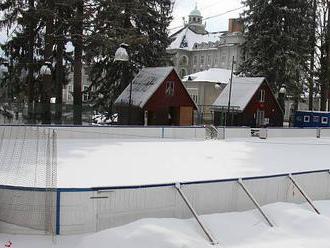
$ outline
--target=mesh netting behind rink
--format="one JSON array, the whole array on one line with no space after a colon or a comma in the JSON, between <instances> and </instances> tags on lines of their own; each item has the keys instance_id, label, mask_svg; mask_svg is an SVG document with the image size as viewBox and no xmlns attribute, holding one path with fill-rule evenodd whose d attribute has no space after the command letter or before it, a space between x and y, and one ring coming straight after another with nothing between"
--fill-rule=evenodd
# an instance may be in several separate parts
<instances>
[{"instance_id":1,"label":"mesh netting behind rink","mask_svg":"<svg viewBox=\"0 0 330 248\"><path fill-rule=\"evenodd\" d=\"M0 126L0 222L13 225L15 230L22 233L29 232L30 229L47 233L54 234L55 230L56 193L57 181L56 139L56 132L48 128L36 127L10 126Z\"/></svg>"}]
</instances>

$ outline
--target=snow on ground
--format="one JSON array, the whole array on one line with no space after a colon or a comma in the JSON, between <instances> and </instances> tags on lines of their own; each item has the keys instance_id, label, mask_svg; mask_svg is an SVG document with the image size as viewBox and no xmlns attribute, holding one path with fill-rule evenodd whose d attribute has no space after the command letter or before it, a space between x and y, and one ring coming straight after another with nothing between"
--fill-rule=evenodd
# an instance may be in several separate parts
<instances>
[{"instance_id":1,"label":"snow on ground","mask_svg":"<svg viewBox=\"0 0 330 248\"><path fill-rule=\"evenodd\" d=\"M320 210L322 215L318 215L309 208L307 204L299 205L288 203L278 203L264 206L264 209L271 217L276 226L272 228L268 226L256 210L242 212L238 212L210 215L202 217L215 237L219 241L220 247L229 248L276 248L280 247L297 248L308 248L313 247L322 248L326 248L330 247L330 201L320 201L315 203ZM71 236L61 236L56 238L56 244L52 243L51 238L43 236L28 236L0 234L0 246L4 246L5 242L10 240L13 244L13 248L42 248L47 247L70 248L76 247L83 248L88 248L92 247L105 248L113 247L120 248L153 248L209 248L214 247L209 244L195 220L191 219L187 220L167 219L143 219L128 225L91 234Z\"/></svg>"},{"instance_id":2,"label":"snow on ground","mask_svg":"<svg viewBox=\"0 0 330 248\"><path fill-rule=\"evenodd\" d=\"M304 138L276 138L264 140L256 138L244 139L195 141L179 140L160 140L89 139L58 140L58 187L67 187L116 186L167 183L201 180L232 178L275 174L323 169L329 169L328 156L330 149L330 139Z\"/></svg>"}]
</instances>

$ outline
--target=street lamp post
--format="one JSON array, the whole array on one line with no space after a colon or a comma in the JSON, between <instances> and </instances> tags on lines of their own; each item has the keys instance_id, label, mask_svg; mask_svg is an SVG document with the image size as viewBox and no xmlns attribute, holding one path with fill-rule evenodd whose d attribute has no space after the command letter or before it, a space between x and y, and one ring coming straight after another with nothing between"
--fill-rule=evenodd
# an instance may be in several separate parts
<instances>
[{"instance_id":1,"label":"street lamp post","mask_svg":"<svg viewBox=\"0 0 330 248\"><path fill-rule=\"evenodd\" d=\"M279 92L279 101L282 109L285 114L285 97L287 90L286 92L286 88L284 84L283 84L280 89Z\"/></svg>"},{"instance_id":2,"label":"street lamp post","mask_svg":"<svg viewBox=\"0 0 330 248\"><path fill-rule=\"evenodd\" d=\"M129 56L127 51L128 45L124 43L122 43L115 53L115 57L114 62L121 62L125 64L125 69L123 74L121 77L121 84L120 82L121 91L123 91L125 89L127 81L128 71ZM128 116L128 124L132 123L131 122L131 116L132 96L132 81L130 81L129 99Z\"/></svg>"},{"instance_id":3,"label":"street lamp post","mask_svg":"<svg viewBox=\"0 0 330 248\"><path fill-rule=\"evenodd\" d=\"M233 74L235 62L235 58L233 55L232 62L231 75L229 89L228 107L227 111L227 115L225 119L225 126L227 126L227 119L230 118L230 112L231 102L232 88Z\"/></svg>"}]
</instances>

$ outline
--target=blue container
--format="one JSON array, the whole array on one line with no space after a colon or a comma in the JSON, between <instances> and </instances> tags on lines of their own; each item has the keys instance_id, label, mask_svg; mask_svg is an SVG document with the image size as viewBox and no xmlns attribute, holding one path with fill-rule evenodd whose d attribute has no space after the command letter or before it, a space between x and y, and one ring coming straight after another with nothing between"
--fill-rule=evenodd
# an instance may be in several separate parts
<instances>
[{"instance_id":1,"label":"blue container","mask_svg":"<svg viewBox=\"0 0 330 248\"><path fill-rule=\"evenodd\" d=\"M330 112L314 111L296 111L295 115L294 124L295 127L316 128L321 127L330 127Z\"/></svg>"}]
</instances>

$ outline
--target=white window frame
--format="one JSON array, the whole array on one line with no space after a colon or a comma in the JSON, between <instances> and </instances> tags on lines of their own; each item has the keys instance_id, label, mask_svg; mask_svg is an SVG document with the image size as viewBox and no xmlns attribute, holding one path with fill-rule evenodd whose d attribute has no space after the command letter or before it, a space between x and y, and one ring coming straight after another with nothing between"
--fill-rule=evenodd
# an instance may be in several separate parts
<instances>
[{"instance_id":1,"label":"white window frame","mask_svg":"<svg viewBox=\"0 0 330 248\"><path fill-rule=\"evenodd\" d=\"M174 96L174 81L167 81L166 84L166 92L165 92L167 96Z\"/></svg>"},{"instance_id":2,"label":"white window frame","mask_svg":"<svg viewBox=\"0 0 330 248\"><path fill-rule=\"evenodd\" d=\"M194 102L198 105L199 105L199 93L198 88L187 88L187 90L190 96Z\"/></svg>"},{"instance_id":3,"label":"white window frame","mask_svg":"<svg viewBox=\"0 0 330 248\"><path fill-rule=\"evenodd\" d=\"M265 98L266 92L263 88L262 90L261 88L259 98L259 102L265 103L263 102L265 102Z\"/></svg>"},{"instance_id":4,"label":"white window frame","mask_svg":"<svg viewBox=\"0 0 330 248\"><path fill-rule=\"evenodd\" d=\"M321 118L321 123L324 124L328 124L329 119L327 119L329 118L324 116L322 117Z\"/></svg>"},{"instance_id":5,"label":"white window frame","mask_svg":"<svg viewBox=\"0 0 330 248\"><path fill-rule=\"evenodd\" d=\"M304 123L310 123L310 116L309 115L305 115L304 118Z\"/></svg>"},{"instance_id":6,"label":"white window frame","mask_svg":"<svg viewBox=\"0 0 330 248\"><path fill-rule=\"evenodd\" d=\"M89 100L89 92L85 92L85 90L88 90L89 86L84 85L83 88L83 92L84 90L83 95L83 101L85 102Z\"/></svg>"},{"instance_id":7,"label":"white window frame","mask_svg":"<svg viewBox=\"0 0 330 248\"><path fill-rule=\"evenodd\" d=\"M313 123L319 123L320 121L320 116L313 116Z\"/></svg>"},{"instance_id":8,"label":"white window frame","mask_svg":"<svg viewBox=\"0 0 330 248\"><path fill-rule=\"evenodd\" d=\"M193 65L197 65L198 61L197 55L194 55L193 60Z\"/></svg>"},{"instance_id":9,"label":"white window frame","mask_svg":"<svg viewBox=\"0 0 330 248\"><path fill-rule=\"evenodd\" d=\"M205 57L203 54L200 58L200 64L203 65L204 65L205 61Z\"/></svg>"},{"instance_id":10,"label":"white window frame","mask_svg":"<svg viewBox=\"0 0 330 248\"><path fill-rule=\"evenodd\" d=\"M69 101L73 101L73 97L71 93L73 92L72 85L68 85L68 89L67 93L68 91L67 100Z\"/></svg>"}]
</instances>

